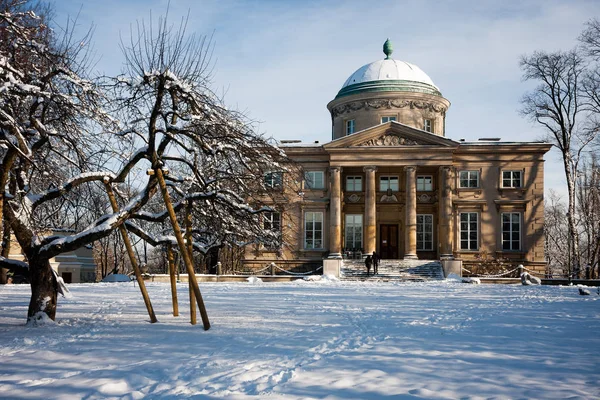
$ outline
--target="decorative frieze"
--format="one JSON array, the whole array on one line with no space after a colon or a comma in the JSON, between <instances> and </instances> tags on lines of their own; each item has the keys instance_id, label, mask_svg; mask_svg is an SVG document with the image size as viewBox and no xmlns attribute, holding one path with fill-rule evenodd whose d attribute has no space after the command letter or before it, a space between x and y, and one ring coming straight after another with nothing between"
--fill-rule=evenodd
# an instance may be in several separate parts
<instances>
[{"instance_id":1,"label":"decorative frieze","mask_svg":"<svg viewBox=\"0 0 600 400\"><path fill-rule=\"evenodd\" d=\"M341 104L333 108L331 111L334 118L339 115L356 111L363 109L368 110L374 109L375 110L382 109L403 108L407 107L411 109L427 110L431 112L435 112L445 114L447 107L437 104L429 102L412 100L392 99L375 99L371 100L368 100L352 102Z\"/></svg>"},{"instance_id":2,"label":"decorative frieze","mask_svg":"<svg viewBox=\"0 0 600 400\"><path fill-rule=\"evenodd\" d=\"M377 138L371 139L365 142L357 145L363 147L370 147L393 146L412 146L422 144L417 141L396 135L392 134L385 134Z\"/></svg>"}]
</instances>

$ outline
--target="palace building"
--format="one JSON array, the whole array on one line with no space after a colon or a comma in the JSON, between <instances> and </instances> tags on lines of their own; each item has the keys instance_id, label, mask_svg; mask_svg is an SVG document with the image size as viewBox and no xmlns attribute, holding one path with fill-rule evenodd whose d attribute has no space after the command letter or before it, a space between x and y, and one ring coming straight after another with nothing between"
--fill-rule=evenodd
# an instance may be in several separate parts
<instances>
[{"instance_id":1,"label":"palace building","mask_svg":"<svg viewBox=\"0 0 600 400\"><path fill-rule=\"evenodd\" d=\"M453 140L445 136L446 117L450 104L427 74L415 65L392 58L392 46L388 39L384 45L385 58L362 66L347 79L335 97L327 106L332 118L332 140L324 144L282 140L281 147L302 168L300 173L273 171L265 177L274 190L273 207L277 211L264 216L264 227L281 230L285 244L277 249L257 245L246 248L244 264L249 268L259 269L273 262L289 270L309 270L327 260L377 253L381 259L458 260L467 265L482 258L503 259L543 273L545 267L543 222L544 214L544 154L551 148L550 144L538 142L506 142L496 138L485 138L475 141Z\"/></svg>"}]
</instances>

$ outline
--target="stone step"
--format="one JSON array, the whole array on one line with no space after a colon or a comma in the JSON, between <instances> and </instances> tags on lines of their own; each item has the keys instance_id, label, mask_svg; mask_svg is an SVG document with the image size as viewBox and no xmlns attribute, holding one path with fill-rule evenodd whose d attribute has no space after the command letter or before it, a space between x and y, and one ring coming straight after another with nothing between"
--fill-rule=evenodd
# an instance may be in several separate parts
<instances>
[{"instance_id":1,"label":"stone step","mask_svg":"<svg viewBox=\"0 0 600 400\"><path fill-rule=\"evenodd\" d=\"M343 261L341 278L347 280L380 280L384 281L395 280L413 281L440 280L444 279L441 263L436 260L381 260L379 266L377 275L371 274L367 276L365 264L363 260L345 260Z\"/></svg>"}]
</instances>

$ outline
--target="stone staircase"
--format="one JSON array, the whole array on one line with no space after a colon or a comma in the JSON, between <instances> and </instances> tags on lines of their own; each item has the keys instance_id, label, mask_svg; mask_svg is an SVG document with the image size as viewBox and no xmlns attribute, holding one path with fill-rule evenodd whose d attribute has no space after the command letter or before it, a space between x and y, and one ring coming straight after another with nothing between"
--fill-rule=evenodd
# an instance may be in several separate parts
<instances>
[{"instance_id":1,"label":"stone staircase","mask_svg":"<svg viewBox=\"0 0 600 400\"><path fill-rule=\"evenodd\" d=\"M441 264L438 260L380 260L378 271L378 275L373 275L373 271L371 268L371 274L367 276L364 260L343 260L341 275L341 280L360 280L403 281L419 281L440 280L444 279L444 276Z\"/></svg>"}]
</instances>

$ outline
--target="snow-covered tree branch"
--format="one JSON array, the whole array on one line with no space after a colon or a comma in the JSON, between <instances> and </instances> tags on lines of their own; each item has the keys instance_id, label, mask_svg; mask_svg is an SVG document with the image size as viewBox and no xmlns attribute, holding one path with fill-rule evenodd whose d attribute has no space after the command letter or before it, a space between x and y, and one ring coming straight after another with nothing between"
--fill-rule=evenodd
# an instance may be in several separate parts
<instances>
[{"instance_id":1,"label":"snow-covered tree branch","mask_svg":"<svg viewBox=\"0 0 600 400\"><path fill-rule=\"evenodd\" d=\"M152 196L157 192L157 170L166 175L169 191L179 217L192 206L194 249L203 252L227 244L241 244L259 241L273 243L282 240L277 234L264 229L256 215L271 210L268 206L270 189L263 179L264 172L290 170L290 164L282 151L258 134L242 114L227 109L209 88L212 44L210 38L186 36L186 19L175 27L162 17L156 25L139 22L127 42L120 43L127 60L125 72L117 77L92 78L87 76L86 55L70 29L60 38L25 3L0 11L0 183L0 209L3 234L12 233L24 253L32 287L32 296L27 316L34 319L41 311L54 319L56 311L56 281L49 262L52 257L101 240L123 224L134 234L153 245L171 243L169 230L156 235L141 226L165 222L167 215L163 203ZM0 266L13 269L25 267L4 255L10 243L3 242ZM103 185L118 195L117 211L112 210ZM57 228L64 232L58 237L51 232Z\"/></svg>"}]
</instances>

